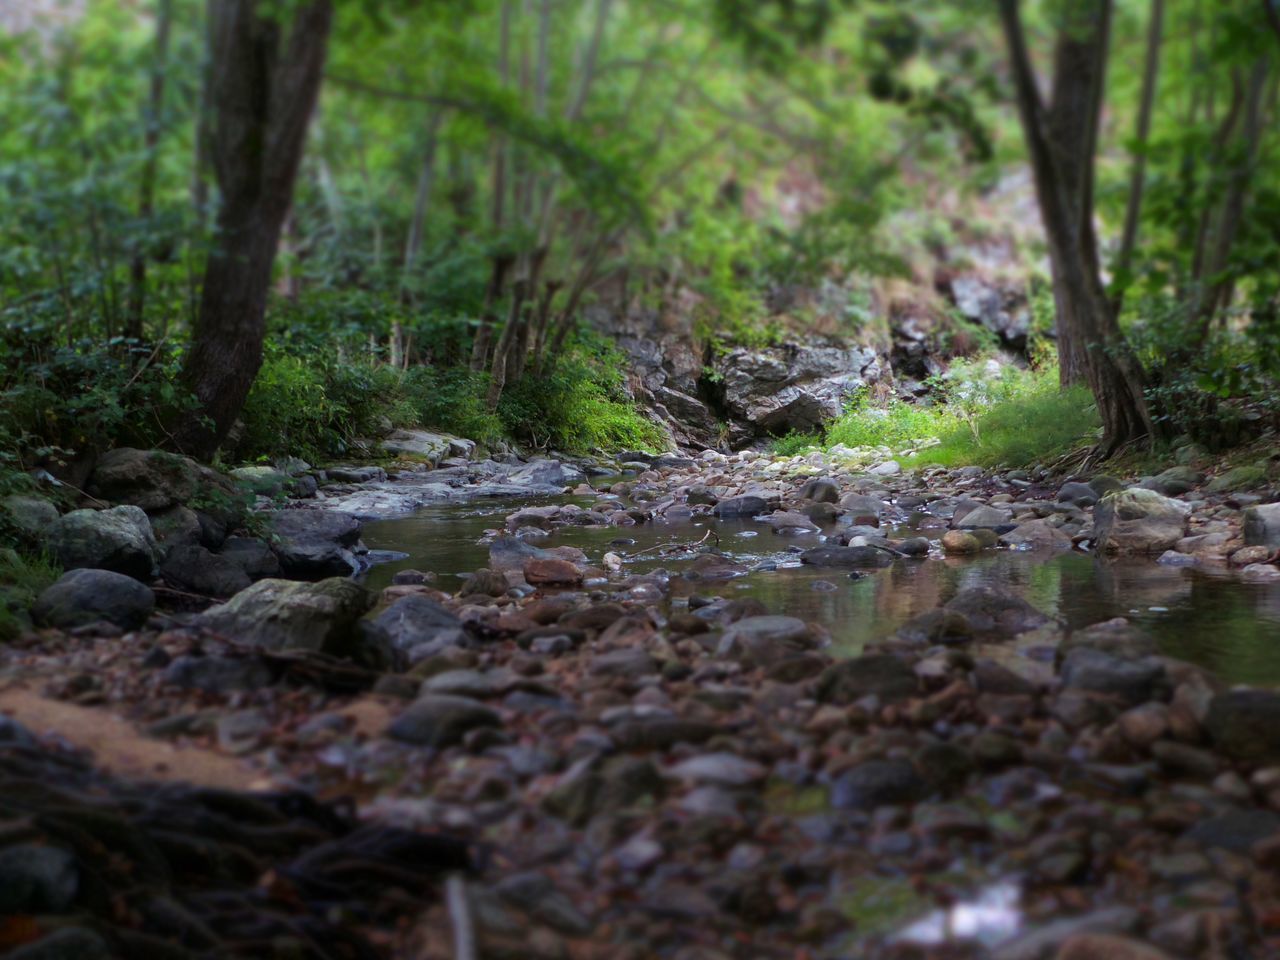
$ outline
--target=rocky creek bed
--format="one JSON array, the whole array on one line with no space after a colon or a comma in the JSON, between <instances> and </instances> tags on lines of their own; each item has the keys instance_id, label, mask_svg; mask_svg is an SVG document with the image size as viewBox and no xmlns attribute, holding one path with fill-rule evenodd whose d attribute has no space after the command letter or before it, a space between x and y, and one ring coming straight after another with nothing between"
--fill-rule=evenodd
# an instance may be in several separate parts
<instances>
[{"instance_id":1,"label":"rocky creek bed","mask_svg":"<svg viewBox=\"0 0 1280 960\"><path fill-rule=\"evenodd\" d=\"M473 935L480 957L721 958L888 957L1135 960L1280 957L1280 602L1280 508L1262 476L1242 490L1179 466L1139 484L974 470L905 473L891 460L852 470L822 458L624 456L612 464L470 462L467 447L434 446L433 469L262 470L243 477L265 495L304 495L253 517L209 489L232 489L188 462L140 451L112 453L89 487L96 509L51 516L37 505L8 505L71 571L36 603L34 628L3 651L0 709L14 717L0 732L0 945L15 957L459 957Z\"/></svg>"}]
</instances>

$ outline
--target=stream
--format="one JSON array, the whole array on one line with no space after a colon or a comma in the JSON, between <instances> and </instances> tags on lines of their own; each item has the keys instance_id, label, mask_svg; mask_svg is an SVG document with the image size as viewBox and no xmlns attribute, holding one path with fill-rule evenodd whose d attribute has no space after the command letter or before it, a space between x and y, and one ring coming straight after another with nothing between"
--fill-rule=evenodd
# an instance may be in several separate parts
<instances>
[{"instance_id":1,"label":"stream","mask_svg":"<svg viewBox=\"0 0 1280 960\"><path fill-rule=\"evenodd\" d=\"M1107 560L1082 552L986 551L974 556L900 560L887 569L863 572L854 580L842 571L801 566L797 553L818 543L814 535L782 535L751 519L722 520L706 516L685 520L662 520L621 528L566 526L533 543L539 546L578 546L597 564L607 551L621 555L630 572L646 573L663 567L677 573L692 555L679 558L627 557L669 542L699 540L710 530L727 556L758 569L733 581L706 584L709 594L757 598L773 611L820 623L829 630L838 653L855 656L867 645L891 635L907 620L946 602L961 589L984 585L1010 586L1031 603L1073 629L1121 616L1149 631L1168 655L1201 665L1226 681L1280 686L1280 585L1244 582L1224 569L1165 566L1146 559ZM436 574L443 589L455 590L457 579L488 564L487 532L503 528L504 516L524 506L570 503L589 506L592 496L506 498L431 506L402 517L368 522L362 536L370 549L405 553L407 557L374 566L367 574L367 585L376 590L386 587L398 570L418 569ZM890 535L941 537L946 522L925 517L918 525L891 528Z\"/></svg>"}]
</instances>

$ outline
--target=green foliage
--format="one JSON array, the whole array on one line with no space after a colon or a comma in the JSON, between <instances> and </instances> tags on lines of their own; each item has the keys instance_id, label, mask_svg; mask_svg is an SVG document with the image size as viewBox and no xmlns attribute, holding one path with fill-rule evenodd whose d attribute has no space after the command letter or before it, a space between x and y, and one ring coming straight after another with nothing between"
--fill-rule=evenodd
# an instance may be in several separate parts
<instances>
[{"instance_id":1,"label":"green foliage","mask_svg":"<svg viewBox=\"0 0 1280 960\"><path fill-rule=\"evenodd\" d=\"M26 613L40 592L55 581L61 574L62 570L45 556L23 552L8 546L0 546L0 642L11 640L27 625Z\"/></svg>"},{"instance_id":2,"label":"green foliage","mask_svg":"<svg viewBox=\"0 0 1280 960\"><path fill-rule=\"evenodd\" d=\"M508 432L518 441L542 449L550 448L579 453L600 450L638 449L656 451L666 447L661 429L643 417L623 393L624 358L606 341L590 336L576 343L541 376L528 376L504 391L498 411Z\"/></svg>"},{"instance_id":3,"label":"green foliage","mask_svg":"<svg viewBox=\"0 0 1280 960\"><path fill-rule=\"evenodd\" d=\"M472 439L484 445L491 445L505 437L505 425L500 417L488 411L484 401L488 380L487 375L476 374L464 367L416 366L408 372L404 384L406 396L422 425Z\"/></svg>"},{"instance_id":4,"label":"green foliage","mask_svg":"<svg viewBox=\"0 0 1280 960\"><path fill-rule=\"evenodd\" d=\"M783 436L774 439L771 443L772 452L777 456L790 457L805 453L809 448L822 445L822 435L815 432L804 432L792 430Z\"/></svg>"},{"instance_id":5,"label":"green foliage","mask_svg":"<svg viewBox=\"0 0 1280 960\"><path fill-rule=\"evenodd\" d=\"M153 446L165 440L165 417L190 407L195 402L172 381L179 360L177 347L162 345L150 350L118 338L107 343L85 337L67 342L52 325L24 322L13 315L0 332L0 467L25 468L37 465L54 465L113 446Z\"/></svg>"}]
</instances>

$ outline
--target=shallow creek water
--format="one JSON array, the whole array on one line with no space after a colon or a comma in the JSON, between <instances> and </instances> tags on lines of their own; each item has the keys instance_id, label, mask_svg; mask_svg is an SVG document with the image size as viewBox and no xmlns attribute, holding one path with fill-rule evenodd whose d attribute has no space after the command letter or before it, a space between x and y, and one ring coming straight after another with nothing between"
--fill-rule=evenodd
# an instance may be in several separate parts
<instances>
[{"instance_id":1,"label":"shallow creek water","mask_svg":"<svg viewBox=\"0 0 1280 960\"><path fill-rule=\"evenodd\" d=\"M838 649L853 656L867 644L890 635L908 619L949 600L959 589L993 583L1013 588L1040 609L1076 628L1121 615L1151 631L1167 654L1198 663L1229 682L1280 685L1280 585L1242 582L1228 571L1163 566L1147 560L1106 561L1081 552L986 551L971 558L904 560L851 580L846 571L800 566L796 553L818 543L816 535L776 536L764 522L699 517L618 528L560 527L536 546L570 545L582 549L595 564L610 550L627 560L627 569L641 574L661 567L676 573L691 558L627 557L668 542L699 540L710 527L724 553L745 564L774 566L728 582L706 583L700 590L708 595L756 597L772 611L819 622L829 630ZM455 590L457 579L489 563L485 531L503 527L505 516L523 505L556 503L590 504L590 497L503 499L428 507L405 517L368 522L362 536L371 549L404 552L408 558L377 565L366 576L370 588L386 587L395 571L411 568L434 572L442 589ZM902 528L901 534L939 538L946 527L929 528L926 521L918 530Z\"/></svg>"}]
</instances>

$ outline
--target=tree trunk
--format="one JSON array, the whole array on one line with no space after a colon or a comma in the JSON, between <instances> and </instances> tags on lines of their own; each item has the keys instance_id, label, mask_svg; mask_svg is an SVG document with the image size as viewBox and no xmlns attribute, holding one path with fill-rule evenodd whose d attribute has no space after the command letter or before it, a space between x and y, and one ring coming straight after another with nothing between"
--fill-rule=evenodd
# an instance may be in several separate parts
<instances>
[{"instance_id":1,"label":"tree trunk","mask_svg":"<svg viewBox=\"0 0 1280 960\"><path fill-rule=\"evenodd\" d=\"M148 103L144 116L144 144L145 158L139 187L139 210L140 236L136 238L130 268L130 285L128 310L124 335L138 342L143 338L148 248L151 244L149 234L153 212L158 160L158 147L168 55L169 38L172 20L172 0L159 0L157 15L155 55L151 76Z\"/></svg>"},{"instance_id":2,"label":"tree trunk","mask_svg":"<svg viewBox=\"0 0 1280 960\"><path fill-rule=\"evenodd\" d=\"M239 415L262 360L266 302L281 228L289 208L308 126L317 99L332 19L332 0L311 0L299 6L288 24L268 15L255 0L217 0L213 35L219 39L212 72L215 121L212 155L221 198L215 243L207 262L199 314L182 371L183 385L195 395L199 407L178 425L174 438L180 448L200 458L211 458Z\"/></svg>"},{"instance_id":3,"label":"tree trunk","mask_svg":"<svg viewBox=\"0 0 1280 960\"><path fill-rule=\"evenodd\" d=\"M1001 19L1009 50L1016 97L1049 249L1059 332L1081 364L1105 427L1101 453L1108 455L1127 443L1150 437L1155 431L1144 399L1142 370L1120 332L1101 279L1092 216L1093 166L1111 9L1110 0L1089 0L1072 9L1072 20L1060 34L1056 51L1052 106L1046 109L1036 85L1017 0L1000 0Z\"/></svg>"},{"instance_id":4,"label":"tree trunk","mask_svg":"<svg viewBox=\"0 0 1280 960\"><path fill-rule=\"evenodd\" d=\"M1112 304L1113 311L1118 315L1123 301L1124 289L1128 284L1135 246L1144 191L1148 143L1158 75L1163 26L1164 0L1152 0L1136 134L1135 153L1131 170L1125 218L1121 241L1113 272L1117 282Z\"/></svg>"},{"instance_id":5,"label":"tree trunk","mask_svg":"<svg viewBox=\"0 0 1280 960\"><path fill-rule=\"evenodd\" d=\"M443 119L443 112L437 109L427 123L422 166L418 180L412 217L406 241L401 280L401 299L409 300L409 282L415 262L421 248L427 210L429 206L435 178L435 161L437 149L439 128Z\"/></svg>"}]
</instances>

